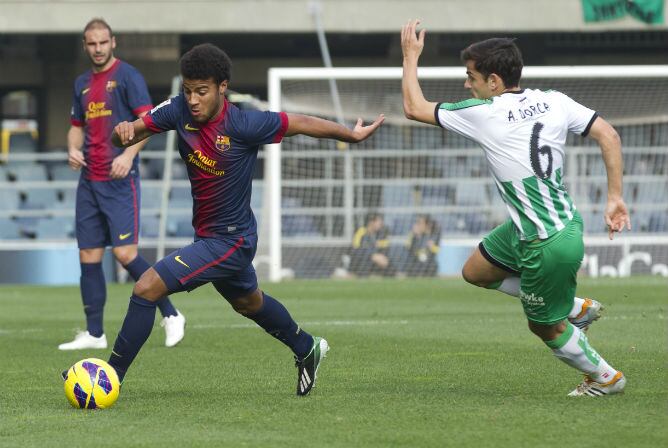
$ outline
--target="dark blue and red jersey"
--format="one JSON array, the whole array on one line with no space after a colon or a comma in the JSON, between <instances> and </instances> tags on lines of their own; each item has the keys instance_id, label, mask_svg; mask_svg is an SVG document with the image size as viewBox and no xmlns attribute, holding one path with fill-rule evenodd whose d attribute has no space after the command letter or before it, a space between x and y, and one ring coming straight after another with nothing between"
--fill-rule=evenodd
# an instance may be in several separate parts
<instances>
[{"instance_id":1,"label":"dark blue and red jersey","mask_svg":"<svg viewBox=\"0 0 668 448\"><path fill-rule=\"evenodd\" d=\"M223 237L231 235L257 233L256 221L250 206L252 177L260 145L280 142L288 128L288 114L253 110L241 110L225 100L222 112L214 119L206 123L198 123L192 120L188 106L181 94L160 104L142 119L150 131L158 133L173 129L177 131L179 153L186 164L193 198L193 225L197 236L202 238Z\"/></svg>"},{"instance_id":2,"label":"dark blue and red jersey","mask_svg":"<svg viewBox=\"0 0 668 448\"><path fill-rule=\"evenodd\" d=\"M112 179L109 175L113 159L123 152L124 148L114 146L111 142L111 135L116 124L123 121L133 121L138 114L150 110L152 106L146 83L139 71L129 64L117 59L111 67L105 71L97 73L89 70L77 78L74 85L71 119L72 126L85 127L85 138L83 150L87 166L83 168L83 174L87 179L95 181L107 181ZM133 162L133 170L137 173L138 157Z\"/></svg>"}]
</instances>

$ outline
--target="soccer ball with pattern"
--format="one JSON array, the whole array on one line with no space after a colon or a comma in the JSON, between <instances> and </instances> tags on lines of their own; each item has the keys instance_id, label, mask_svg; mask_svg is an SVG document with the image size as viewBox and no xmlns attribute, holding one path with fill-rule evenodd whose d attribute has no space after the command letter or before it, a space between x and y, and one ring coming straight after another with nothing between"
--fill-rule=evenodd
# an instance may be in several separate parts
<instances>
[{"instance_id":1,"label":"soccer ball with pattern","mask_svg":"<svg viewBox=\"0 0 668 448\"><path fill-rule=\"evenodd\" d=\"M80 361L73 365L67 372L64 384L65 395L73 407L85 409L102 409L111 407L117 399L119 394L120 384L116 371L106 362L102 360L94 358L88 358Z\"/></svg>"}]
</instances>

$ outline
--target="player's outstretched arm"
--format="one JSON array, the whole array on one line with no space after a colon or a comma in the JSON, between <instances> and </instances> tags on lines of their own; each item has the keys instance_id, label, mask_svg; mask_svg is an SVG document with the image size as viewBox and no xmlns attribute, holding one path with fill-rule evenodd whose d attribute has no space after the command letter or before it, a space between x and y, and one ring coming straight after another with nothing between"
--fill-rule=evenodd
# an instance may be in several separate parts
<instances>
[{"instance_id":1,"label":"player's outstretched arm","mask_svg":"<svg viewBox=\"0 0 668 448\"><path fill-rule=\"evenodd\" d=\"M401 42L403 58L403 65L402 88L404 113L408 119L430 124L436 125L435 110L437 103L433 102L429 102L425 99L419 83L417 73L418 61L424 47L424 41L426 30L421 30L418 36L416 33L416 28L420 20L412 20L402 27L401 36Z\"/></svg>"},{"instance_id":2,"label":"player's outstretched arm","mask_svg":"<svg viewBox=\"0 0 668 448\"><path fill-rule=\"evenodd\" d=\"M612 239L615 232L622 232L623 228L631 229L630 216L622 196L623 188L623 161L621 149L621 140L615 129L606 121L599 117L593 123L588 135L595 139L599 144L606 168L608 183L608 187L607 202L604 217L609 233L609 238Z\"/></svg>"},{"instance_id":3,"label":"player's outstretched arm","mask_svg":"<svg viewBox=\"0 0 668 448\"><path fill-rule=\"evenodd\" d=\"M290 136L301 134L317 138L329 138L351 143L356 143L364 140L374 133L378 127L382 124L385 118L382 114L371 124L366 126L363 125L363 121L360 117L352 130L338 123L312 116L299 114L288 114L288 128L285 135Z\"/></svg>"},{"instance_id":4,"label":"player's outstretched arm","mask_svg":"<svg viewBox=\"0 0 668 448\"><path fill-rule=\"evenodd\" d=\"M112 142L115 146L122 147L128 147L139 143L153 134L146 126L142 119L140 118L132 122L128 122L126 121L118 123L115 127L112 136Z\"/></svg>"}]
</instances>

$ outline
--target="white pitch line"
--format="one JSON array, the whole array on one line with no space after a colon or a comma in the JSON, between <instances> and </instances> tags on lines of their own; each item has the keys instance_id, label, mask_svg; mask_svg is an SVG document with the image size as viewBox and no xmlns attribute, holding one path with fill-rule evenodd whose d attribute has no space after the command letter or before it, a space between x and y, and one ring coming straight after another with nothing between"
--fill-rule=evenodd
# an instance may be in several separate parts
<instances>
[{"instance_id":1,"label":"white pitch line","mask_svg":"<svg viewBox=\"0 0 668 448\"><path fill-rule=\"evenodd\" d=\"M406 320L399 320L395 321L389 320L366 320L362 321L344 320L336 320L332 321L319 321L299 322L300 326L359 326L382 325L405 325L410 323ZM202 324L188 325L188 329L192 328L197 329L224 328L230 329L249 328L256 328L258 324L245 323L243 324Z\"/></svg>"},{"instance_id":2,"label":"white pitch line","mask_svg":"<svg viewBox=\"0 0 668 448\"><path fill-rule=\"evenodd\" d=\"M300 322L300 325L309 326L362 326L385 325L407 325L411 323L409 320L333 320L329 321L316 321ZM631 316L625 315L604 315L599 322L604 322L607 320L615 321L620 320L667 320L668 316L664 314L659 314L655 315L645 316L635 315ZM229 329L257 328L256 323L244 323L242 324L189 324L187 329L212 329L216 328ZM38 333L46 331L42 328L4 329L0 328L0 337L15 334ZM475 324L484 323L513 321L517 319L510 316L506 318L471 319L470 322Z\"/></svg>"}]
</instances>

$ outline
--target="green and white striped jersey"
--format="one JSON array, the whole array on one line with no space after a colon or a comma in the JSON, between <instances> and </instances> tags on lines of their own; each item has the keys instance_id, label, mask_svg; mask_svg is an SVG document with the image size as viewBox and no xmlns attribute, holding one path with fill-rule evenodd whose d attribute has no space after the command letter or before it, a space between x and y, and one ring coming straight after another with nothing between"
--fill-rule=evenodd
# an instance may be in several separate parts
<instances>
[{"instance_id":1,"label":"green and white striped jersey","mask_svg":"<svg viewBox=\"0 0 668 448\"><path fill-rule=\"evenodd\" d=\"M475 141L483 148L490 170L511 217L523 240L546 239L565 227L572 218L575 207L563 184L563 174L565 154L565 144L568 131L586 135L597 116L595 112L576 102L561 92L526 89L516 92L508 92L487 100L471 99L455 103L438 103L435 112L436 121L443 127Z\"/></svg>"}]
</instances>

